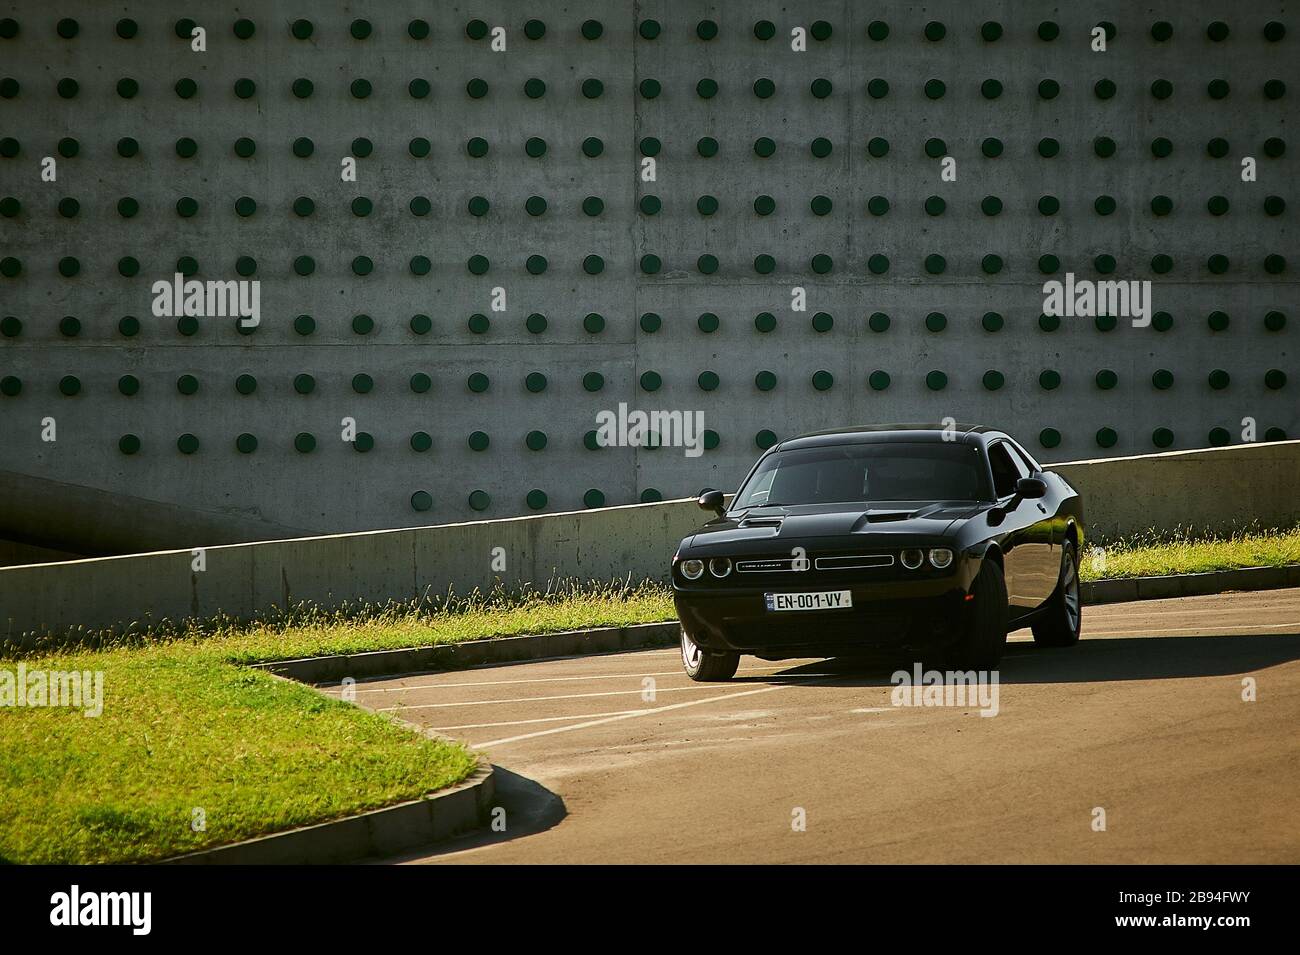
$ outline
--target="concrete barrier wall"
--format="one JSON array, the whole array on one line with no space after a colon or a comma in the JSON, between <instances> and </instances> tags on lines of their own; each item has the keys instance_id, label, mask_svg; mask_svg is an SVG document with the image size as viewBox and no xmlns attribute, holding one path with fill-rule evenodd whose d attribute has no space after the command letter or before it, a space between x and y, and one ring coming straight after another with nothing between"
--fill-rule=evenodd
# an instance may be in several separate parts
<instances>
[{"instance_id":1,"label":"concrete barrier wall","mask_svg":"<svg viewBox=\"0 0 1300 955\"><path fill-rule=\"evenodd\" d=\"M508 586L574 577L591 580L662 578L677 542L702 520L693 499L500 520L204 548L205 570L194 571L194 552L181 550L0 569L0 635L22 644L24 634L102 628L222 614L243 618L304 602L331 608L345 602L381 603L446 593L449 588L460 594L501 581ZM504 558L505 572L493 571L495 548Z\"/></svg>"},{"instance_id":2,"label":"concrete barrier wall","mask_svg":"<svg viewBox=\"0 0 1300 955\"><path fill-rule=\"evenodd\" d=\"M508 585L573 577L589 580L664 578L675 544L705 517L692 501L687 500L499 520L211 547L204 550L205 570L195 572L191 550L0 568L0 634L21 645L27 635L223 614L244 618L305 601L327 607L355 601L378 603L491 586L497 579ZM1220 532L1247 525L1286 526L1300 523L1300 499L1293 490L1300 473L1300 440L1220 449L1068 463L1052 466L1082 491L1091 538L1188 527ZM503 548L506 571L493 571L494 548Z\"/></svg>"},{"instance_id":3,"label":"concrete barrier wall","mask_svg":"<svg viewBox=\"0 0 1300 955\"><path fill-rule=\"evenodd\" d=\"M1291 441L1064 463L1050 466L1073 484L1083 496L1088 534L1096 542L1150 531L1166 535L1181 527L1192 532L1221 534L1248 527L1289 527L1300 523L1300 441Z\"/></svg>"}]
</instances>

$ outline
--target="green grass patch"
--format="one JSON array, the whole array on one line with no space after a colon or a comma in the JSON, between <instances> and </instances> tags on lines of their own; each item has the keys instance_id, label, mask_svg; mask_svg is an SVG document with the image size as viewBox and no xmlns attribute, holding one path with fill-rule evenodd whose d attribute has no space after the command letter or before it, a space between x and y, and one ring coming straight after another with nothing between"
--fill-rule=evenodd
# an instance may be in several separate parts
<instances>
[{"instance_id":1,"label":"green grass patch","mask_svg":"<svg viewBox=\"0 0 1300 955\"><path fill-rule=\"evenodd\" d=\"M429 605L347 608L329 613L302 608L250 625L213 621L103 638L100 646L76 651L40 651L0 658L0 670L89 671L103 673L103 709L97 718L70 707L0 707L0 863L98 863L147 861L349 815L419 797L463 780L476 767L475 755L458 743L427 739L395 722L239 664L295 657L364 651L673 619L672 595L663 586L582 588L575 585L546 592L476 594ZM192 824L195 810L202 810L206 826L198 832Z\"/></svg>"},{"instance_id":2,"label":"green grass patch","mask_svg":"<svg viewBox=\"0 0 1300 955\"><path fill-rule=\"evenodd\" d=\"M1300 563L1300 528L1237 534L1221 538L1185 536L1162 540L1152 537L1137 537L1112 543L1103 548L1089 547L1081 563L1081 580L1094 580L1197 573L1262 566L1281 566Z\"/></svg>"},{"instance_id":3,"label":"green grass patch","mask_svg":"<svg viewBox=\"0 0 1300 955\"><path fill-rule=\"evenodd\" d=\"M313 690L174 645L23 659L26 669L102 671L103 714L88 718L80 708L52 707L0 708L0 861L23 863L101 863L151 860L348 815L415 798L462 780L476 767L476 757L459 743L427 739L384 717L327 698ZM195 831L195 809L203 812L205 829ZM0 661L0 668L16 673L15 661Z\"/></svg>"}]
</instances>

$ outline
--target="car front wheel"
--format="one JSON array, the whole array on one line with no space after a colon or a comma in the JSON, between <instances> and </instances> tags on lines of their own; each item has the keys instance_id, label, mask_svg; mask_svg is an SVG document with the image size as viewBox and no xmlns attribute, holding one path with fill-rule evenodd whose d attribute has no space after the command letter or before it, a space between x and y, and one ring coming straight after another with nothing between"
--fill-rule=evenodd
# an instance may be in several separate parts
<instances>
[{"instance_id":1,"label":"car front wheel","mask_svg":"<svg viewBox=\"0 0 1300 955\"><path fill-rule=\"evenodd\" d=\"M693 641L683 626L680 632L682 662L686 673L695 682L720 682L730 680L738 669L739 653L732 652L714 653L705 650Z\"/></svg>"},{"instance_id":2,"label":"car front wheel","mask_svg":"<svg viewBox=\"0 0 1300 955\"><path fill-rule=\"evenodd\" d=\"M985 559L971 589L973 604L965 629L954 648L954 655L959 666L966 669L991 670L998 665L1006 645L1009 610L1004 576L1001 569L993 559Z\"/></svg>"},{"instance_id":3,"label":"car front wheel","mask_svg":"<svg viewBox=\"0 0 1300 955\"><path fill-rule=\"evenodd\" d=\"M1081 625L1081 607L1077 558L1073 542L1067 541L1063 547L1061 568L1057 588L1044 606L1041 618L1031 626L1035 643L1041 646L1060 647L1073 645L1078 642Z\"/></svg>"}]
</instances>

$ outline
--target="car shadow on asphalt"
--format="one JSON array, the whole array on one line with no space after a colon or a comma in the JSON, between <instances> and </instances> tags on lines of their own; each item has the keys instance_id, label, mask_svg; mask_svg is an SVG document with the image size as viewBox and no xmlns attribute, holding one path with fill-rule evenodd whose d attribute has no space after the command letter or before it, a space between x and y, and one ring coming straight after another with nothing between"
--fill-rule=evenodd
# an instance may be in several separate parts
<instances>
[{"instance_id":1,"label":"car shadow on asphalt","mask_svg":"<svg viewBox=\"0 0 1300 955\"><path fill-rule=\"evenodd\" d=\"M492 845L545 831L559 823L568 813L561 797L538 783L494 763L494 808L505 809L501 818L505 830L494 831L491 820L481 828L430 847L420 848L395 856L369 860L373 863L392 864L417 861Z\"/></svg>"},{"instance_id":2,"label":"car shadow on asphalt","mask_svg":"<svg viewBox=\"0 0 1300 955\"><path fill-rule=\"evenodd\" d=\"M1082 639L1074 648L1041 648L1030 643L1010 642L997 671L1000 683L1071 683L1193 678L1241 674L1300 659L1300 633L1186 636ZM768 676L738 677L732 682L769 684L787 682L798 685L833 686L890 686L892 674L901 669L911 673L917 661L914 653L889 657L851 658L841 657L798 665ZM938 658L920 660L924 669L956 669Z\"/></svg>"}]
</instances>

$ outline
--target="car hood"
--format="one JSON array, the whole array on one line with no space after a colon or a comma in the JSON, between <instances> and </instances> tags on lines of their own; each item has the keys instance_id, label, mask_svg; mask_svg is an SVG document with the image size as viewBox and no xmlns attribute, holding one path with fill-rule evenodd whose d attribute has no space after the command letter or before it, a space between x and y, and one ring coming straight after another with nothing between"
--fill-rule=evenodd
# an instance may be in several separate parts
<instances>
[{"instance_id":1,"label":"car hood","mask_svg":"<svg viewBox=\"0 0 1300 955\"><path fill-rule=\"evenodd\" d=\"M789 541L861 535L875 538L906 537L936 537L944 534L955 522L965 520L984 511L992 505L967 502L883 502L847 507L843 504L758 507L727 515L726 519L704 526L692 536L690 544L710 546L757 542L780 544Z\"/></svg>"}]
</instances>

